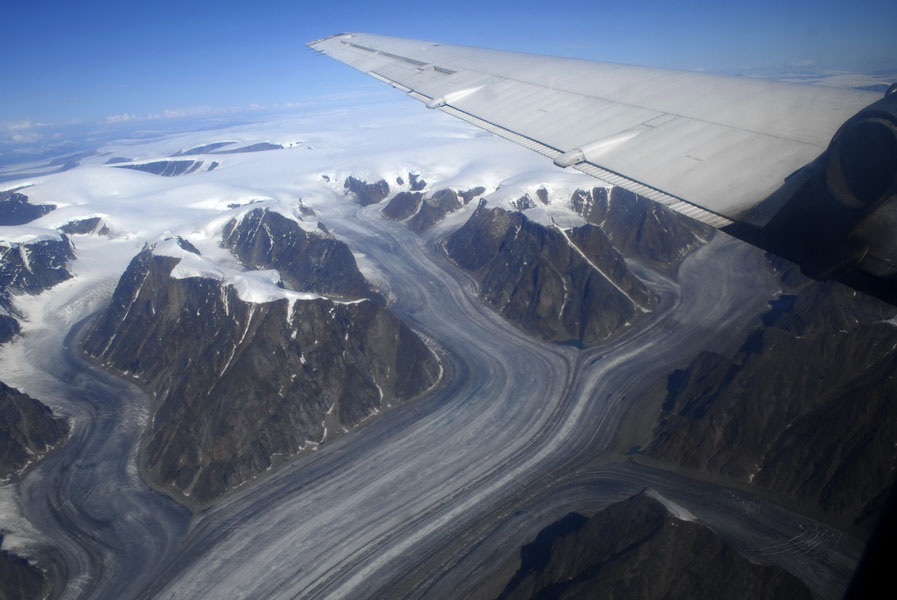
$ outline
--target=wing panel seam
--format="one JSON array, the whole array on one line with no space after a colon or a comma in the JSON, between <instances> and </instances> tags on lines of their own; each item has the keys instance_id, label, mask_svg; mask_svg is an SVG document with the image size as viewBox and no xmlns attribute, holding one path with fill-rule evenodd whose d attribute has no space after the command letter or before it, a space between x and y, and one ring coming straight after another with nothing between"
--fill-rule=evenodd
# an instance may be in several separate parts
<instances>
[{"instance_id":1,"label":"wing panel seam","mask_svg":"<svg viewBox=\"0 0 897 600\"><path fill-rule=\"evenodd\" d=\"M825 149L825 145L821 145L802 139L796 139L791 137L776 135L772 133L741 127L677 113L665 111L647 106L638 105L566 89L557 89L564 93L583 98L595 100L629 108L647 110L656 112L661 116L669 115L673 117L704 124L766 137L805 145L818 148ZM463 69L464 72L544 89L554 89L537 83L503 75L490 73L473 69ZM384 50L364 47L350 42L344 42L348 45L358 47L376 53L380 55L420 66L428 64L409 57L394 54ZM659 128L667 123L660 123ZM653 120L659 117L652 117L649 121Z\"/></svg>"},{"instance_id":2,"label":"wing panel seam","mask_svg":"<svg viewBox=\"0 0 897 600\"><path fill-rule=\"evenodd\" d=\"M666 206L671 209L715 228L721 228L734 223L730 219L685 200L618 174L591 163L584 162L573 166L579 171L600 180L623 188ZM444 112L541 154L552 159L562 154L559 150L453 107L447 105L439 108ZM428 97L415 93L424 99Z\"/></svg>"}]
</instances>

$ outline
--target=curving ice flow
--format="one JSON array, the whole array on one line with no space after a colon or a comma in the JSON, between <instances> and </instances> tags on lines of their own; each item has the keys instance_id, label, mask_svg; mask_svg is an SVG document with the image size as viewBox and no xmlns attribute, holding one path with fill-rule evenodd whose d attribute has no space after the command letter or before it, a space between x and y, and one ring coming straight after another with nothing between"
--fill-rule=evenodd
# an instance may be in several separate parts
<instances>
[{"instance_id":1,"label":"curving ice flow","mask_svg":"<svg viewBox=\"0 0 897 600\"><path fill-rule=\"evenodd\" d=\"M722 533L752 556L786 565L825 598L840 595L859 550L829 529L747 495L731 496L713 487L630 464L591 465L589 461L607 445L628 399L647 381L684 364L700 349L723 350L762 313L777 288L756 250L719 236L686 260L677 283L632 265L660 293L661 301L642 326L605 345L587 350L536 341L507 323L478 300L474 283L447 260L438 242L469 215L470 206L420 239L403 225L382 218L376 205L362 209L343 196L342 183L347 175L392 182L414 171L429 182L429 189L486 186L489 201L500 205L545 186L554 202L538 209L545 221L575 222L565 203L574 188L596 186L596 180L547 168L537 156L481 134L440 114L404 115L390 105L348 115L340 110L282 118L269 123L110 146L111 154L145 161L218 140L302 139L284 150L216 156L219 168L173 178L91 164L61 174L32 179L28 193L35 202L53 201L61 207L34 223L45 227L82 215L102 214L111 236L75 236L74 278L37 297L19 297L18 306L27 317L22 338L0 351L3 378L73 419L72 440L27 476L17 489L20 509L35 529L20 549L38 558L63 585L60 598L279 598L448 597L473 593L482 578L545 525L572 510L591 511L647 486ZM210 274L233 283L261 303L282 292L267 272L245 274L218 244L221 226L255 204L291 213L301 203L359 256L400 317L442 349L448 382L420 400L382 412L358 430L331 441L225 498L219 505L196 516L145 486L136 469L136 445L149 414L149 401L136 386L83 360L77 349L79 323L107 302L118 276L144 243L183 237L202 252L202 262L168 243L167 251L186 261L179 276Z\"/></svg>"},{"instance_id":2,"label":"curving ice flow","mask_svg":"<svg viewBox=\"0 0 897 600\"><path fill-rule=\"evenodd\" d=\"M606 347L583 352L568 347L534 342L480 305L470 281L444 260L431 240L419 241L402 227L379 218L375 210L338 206L331 221L387 274L401 314L428 335L440 341L453 358L453 385L419 404L402 408L351 438L322 449L313 459L290 466L259 486L196 519L183 549L145 596L163 598L215 597L230 590L246 598L344 598L389 596L400 588L413 597L448 597L471 577L464 563L448 569L471 549L456 543L476 530L494 528L506 516L500 508L529 495L556 476L567 472L610 438L625 395L651 376L665 374L701 344L714 343L714 328L718 345L760 313L765 304L756 291L775 287L760 271L743 268L760 257L742 244L718 239L693 257L684 269L682 290L667 283L664 311L646 327ZM505 552L549 522L544 515L513 532L511 545L500 541L504 531L466 541L478 549L495 544ZM825 578L815 586L825 595L836 597L853 567L848 553L839 575ZM708 293L700 280L707 275L720 283L715 293ZM640 490L640 476L632 475L626 487L632 494ZM686 509L701 514L691 503L676 501ZM605 487L615 491L618 483L610 478ZM597 491L594 497L608 499L608 491Z\"/></svg>"}]
</instances>

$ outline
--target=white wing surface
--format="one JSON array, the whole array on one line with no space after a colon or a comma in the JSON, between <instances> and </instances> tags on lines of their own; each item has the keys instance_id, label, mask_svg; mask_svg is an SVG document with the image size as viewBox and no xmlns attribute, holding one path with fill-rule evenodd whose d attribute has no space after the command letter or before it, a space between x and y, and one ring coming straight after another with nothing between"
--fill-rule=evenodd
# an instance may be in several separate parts
<instances>
[{"instance_id":1,"label":"white wing surface","mask_svg":"<svg viewBox=\"0 0 897 600\"><path fill-rule=\"evenodd\" d=\"M837 129L858 111L882 96L871 92L784 83L516 53L365 34L343 34L311 42L308 46L388 83L423 102L546 155L560 166L570 166L663 203L693 218L720 228L745 219L762 228L771 216L749 211L781 187L786 177L823 154Z\"/></svg>"}]
</instances>

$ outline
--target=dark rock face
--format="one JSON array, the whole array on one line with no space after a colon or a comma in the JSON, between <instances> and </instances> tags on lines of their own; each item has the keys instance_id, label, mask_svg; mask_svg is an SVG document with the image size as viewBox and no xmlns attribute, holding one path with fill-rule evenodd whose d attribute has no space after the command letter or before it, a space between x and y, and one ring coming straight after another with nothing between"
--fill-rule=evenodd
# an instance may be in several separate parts
<instances>
[{"instance_id":1,"label":"dark rock face","mask_svg":"<svg viewBox=\"0 0 897 600\"><path fill-rule=\"evenodd\" d=\"M427 186L427 182L421 178L420 174L415 174L409 173L409 182L411 191L419 191L423 190Z\"/></svg>"},{"instance_id":2,"label":"dark rock face","mask_svg":"<svg viewBox=\"0 0 897 600\"><path fill-rule=\"evenodd\" d=\"M483 201L467 223L449 237L445 245L447 253L459 267L471 273L479 281L482 297L505 317L532 333L546 340L573 341L588 345L609 338L638 317L640 309L649 310L655 300L649 290L629 272L623 259L599 228L588 225L565 232L544 227L530 221L521 213L506 211L500 208L488 209Z\"/></svg>"},{"instance_id":3,"label":"dark rock face","mask_svg":"<svg viewBox=\"0 0 897 600\"><path fill-rule=\"evenodd\" d=\"M422 200L423 194L419 192L400 192L393 197L381 211L384 216L395 221L402 221L409 218L419 210Z\"/></svg>"},{"instance_id":4,"label":"dark rock face","mask_svg":"<svg viewBox=\"0 0 897 600\"><path fill-rule=\"evenodd\" d=\"M83 235L95 233L99 235L107 235L110 231L103 223L101 217L92 217L84 219L75 219L57 228L63 232L70 235Z\"/></svg>"},{"instance_id":5,"label":"dark rock face","mask_svg":"<svg viewBox=\"0 0 897 600\"><path fill-rule=\"evenodd\" d=\"M61 239L51 239L20 243L0 244L0 295L11 292L35 294L71 277L67 269L67 261L74 258L73 246L67 236L61 233Z\"/></svg>"},{"instance_id":6,"label":"dark rock face","mask_svg":"<svg viewBox=\"0 0 897 600\"><path fill-rule=\"evenodd\" d=\"M199 169L202 165L204 161L184 160L166 160L132 165L119 165L114 168L132 169L166 177L180 176L192 173Z\"/></svg>"},{"instance_id":7,"label":"dark rock face","mask_svg":"<svg viewBox=\"0 0 897 600\"><path fill-rule=\"evenodd\" d=\"M112 165L127 162L131 162L132 159L124 157L112 157L107 160L104 164L108 165ZM174 155L177 156L178 154Z\"/></svg>"},{"instance_id":8,"label":"dark rock face","mask_svg":"<svg viewBox=\"0 0 897 600\"><path fill-rule=\"evenodd\" d=\"M232 145L236 142L216 142L195 147L185 150L179 151L173 154L172 157L189 156L210 153L218 149L230 145Z\"/></svg>"},{"instance_id":9,"label":"dark rock face","mask_svg":"<svg viewBox=\"0 0 897 600\"><path fill-rule=\"evenodd\" d=\"M354 257L347 245L324 233L311 233L304 230L295 222L278 213L264 209L253 209L239 223L233 219L225 228L223 234L223 245L231 250L244 265L254 268L275 269L280 272L284 283L294 290L348 298L370 298L382 303L382 299L372 288L359 271Z\"/></svg>"},{"instance_id":10,"label":"dark rock face","mask_svg":"<svg viewBox=\"0 0 897 600\"><path fill-rule=\"evenodd\" d=\"M370 184L366 182L350 176L346 180L343 187L354 196L356 201L362 206L366 206L378 203L387 197L389 193L389 187L386 181L382 180Z\"/></svg>"},{"instance_id":11,"label":"dark rock face","mask_svg":"<svg viewBox=\"0 0 897 600\"><path fill-rule=\"evenodd\" d=\"M259 199L251 199L238 202L234 202L227 205L228 208L231 209L237 208L242 206L246 206L263 202L263 200Z\"/></svg>"},{"instance_id":12,"label":"dark rock face","mask_svg":"<svg viewBox=\"0 0 897 600\"><path fill-rule=\"evenodd\" d=\"M511 204L515 209L519 211L523 211L528 210L535 207L536 205L532 198L527 194L511 202Z\"/></svg>"},{"instance_id":13,"label":"dark rock face","mask_svg":"<svg viewBox=\"0 0 897 600\"><path fill-rule=\"evenodd\" d=\"M4 314L0 313L0 344L10 341L12 338L20 332L20 327L18 322L15 318L8 314ZM0 310L5 310L1 306Z\"/></svg>"},{"instance_id":14,"label":"dark rock face","mask_svg":"<svg viewBox=\"0 0 897 600\"><path fill-rule=\"evenodd\" d=\"M73 246L67 237L63 233L59 239L38 240L22 243L0 242L0 343L5 343L19 333L20 329L12 303L12 296L18 294L36 294L72 277L67 268L68 260L74 258Z\"/></svg>"},{"instance_id":15,"label":"dark rock face","mask_svg":"<svg viewBox=\"0 0 897 600\"><path fill-rule=\"evenodd\" d=\"M65 439L69 431L69 424L63 419L55 417L48 407L36 400L0 382L0 480L6 480L20 471L33 461L39 458Z\"/></svg>"},{"instance_id":16,"label":"dark rock face","mask_svg":"<svg viewBox=\"0 0 897 600\"><path fill-rule=\"evenodd\" d=\"M766 326L753 332L733 359L709 353L700 354L684 371L674 372L669 378L667 396L648 451L655 458L765 486L827 511L856 518L879 500L893 480L897 462L897 377L897 326L882 320L893 316L897 309L855 292L838 283L812 283L775 303L765 318Z\"/></svg>"},{"instance_id":17,"label":"dark rock face","mask_svg":"<svg viewBox=\"0 0 897 600\"><path fill-rule=\"evenodd\" d=\"M266 142L262 142L236 148L222 150L220 149L234 144L237 142L228 141L224 142L216 142L195 147L185 150L179 151L171 155L172 157L191 156L206 154L226 154L245 153L283 149L283 145ZM210 166L209 170L213 169Z\"/></svg>"},{"instance_id":18,"label":"dark rock face","mask_svg":"<svg viewBox=\"0 0 897 600\"><path fill-rule=\"evenodd\" d=\"M433 386L441 371L436 357L412 331L373 301L342 303L327 299L254 303L242 301L233 288L206 278L173 279L169 274L179 259L153 255L149 248L136 257L121 278L111 303L86 338L83 348L103 364L137 378L155 397L155 411L142 458L155 483L192 497L204 505L268 469L276 455L290 456L324 441L335 429L354 427L387 404L408 399Z\"/></svg>"},{"instance_id":19,"label":"dark rock face","mask_svg":"<svg viewBox=\"0 0 897 600\"><path fill-rule=\"evenodd\" d=\"M419 234L424 232L443 219L446 215L459 210L463 206L456 192L449 189L436 191L432 196L425 199L417 213L410 220L408 224L409 228Z\"/></svg>"},{"instance_id":20,"label":"dark rock face","mask_svg":"<svg viewBox=\"0 0 897 600\"><path fill-rule=\"evenodd\" d=\"M46 597L48 592L46 580L41 571L22 558L6 551L0 551L0 599L5 600L34 599ZM2 542L2 536L0 536L0 542Z\"/></svg>"},{"instance_id":21,"label":"dark rock face","mask_svg":"<svg viewBox=\"0 0 897 600\"><path fill-rule=\"evenodd\" d=\"M10 226L26 224L48 213L57 207L49 204L43 205L34 205L29 203L26 195L13 191L8 191L4 192L0 192L0 226Z\"/></svg>"},{"instance_id":22,"label":"dark rock face","mask_svg":"<svg viewBox=\"0 0 897 600\"><path fill-rule=\"evenodd\" d=\"M459 192L449 189L440 190L426 197L420 192L401 192L395 195L381 212L388 218L398 221L407 221L409 228L419 234L424 233L451 213L457 211L470 202L475 197L485 192L485 187L476 187L469 190Z\"/></svg>"},{"instance_id":23,"label":"dark rock face","mask_svg":"<svg viewBox=\"0 0 897 600\"><path fill-rule=\"evenodd\" d=\"M619 187L612 187L609 197L606 188L597 187L590 191L576 190L571 199L572 208L589 222L599 226L606 232L616 248L627 257L636 257L645 261L653 268L663 272L674 272L683 258L693 249L712 236L712 229L654 202Z\"/></svg>"},{"instance_id":24,"label":"dark rock face","mask_svg":"<svg viewBox=\"0 0 897 600\"><path fill-rule=\"evenodd\" d=\"M459 191L458 194L462 201L465 206L472 200L476 197L481 195L485 193L486 189L480 185L465 191Z\"/></svg>"},{"instance_id":25,"label":"dark rock face","mask_svg":"<svg viewBox=\"0 0 897 600\"><path fill-rule=\"evenodd\" d=\"M589 519L574 513L544 529L534 541L521 549L521 567L498 598L549 598L558 599L603 598L672 599L711 598L753 599L774 598L810 599L814 595L803 583L779 567L754 565L707 528L697 522L681 521L672 516L661 503L643 493L611 506Z\"/></svg>"},{"instance_id":26,"label":"dark rock face","mask_svg":"<svg viewBox=\"0 0 897 600\"><path fill-rule=\"evenodd\" d=\"M68 271L68 261L76 256L71 242L65 234L61 234L59 239L39 239L28 242L0 242L0 344L6 343L19 333L20 329L16 318L18 314L12 304L12 297L17 294L37 294L71 277Z\"/></svg>"}]
</instances>

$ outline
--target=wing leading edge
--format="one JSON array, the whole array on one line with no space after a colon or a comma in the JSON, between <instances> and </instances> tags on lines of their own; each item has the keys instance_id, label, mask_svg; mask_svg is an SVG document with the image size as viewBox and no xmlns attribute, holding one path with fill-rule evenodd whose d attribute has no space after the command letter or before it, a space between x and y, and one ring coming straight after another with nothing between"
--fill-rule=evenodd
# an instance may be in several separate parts
<instances>
[{"instance_id":1,"label":"wing leading edge","mask_svg":"<svg viewBox=\"0 0 897 600\"><path fill-rule=\"evenodd\" d=\"M835 276L856 267L881 279L897 276L897 243L893 240L897 219L897 94L880 95L868 92L524 54L357 33L315 40L309 46L399 89L421 102L545 155L561 167L571 167L669 206L673 209L798 262L813 277ZM857 184L856 179L874 180L873 184Z\"/></svg>"}]
</instances>

